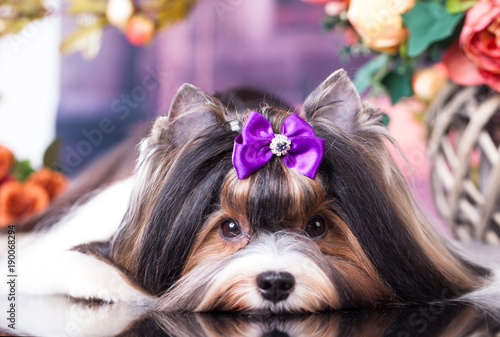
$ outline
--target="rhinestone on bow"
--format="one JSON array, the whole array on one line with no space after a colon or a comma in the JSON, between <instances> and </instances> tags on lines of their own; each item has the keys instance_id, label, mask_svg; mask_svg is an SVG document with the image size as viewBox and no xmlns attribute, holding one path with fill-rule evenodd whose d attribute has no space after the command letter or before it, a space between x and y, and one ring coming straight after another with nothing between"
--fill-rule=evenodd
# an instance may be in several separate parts
<instances>
[{"instance_id":1,"label":"rhinestone on bow","mask_svg":"<svg viewBox=\"0 0 500 337\"><path fill-rule=\"evenodd\" d=\"M275 134L275 136L272 140L270 146L270 148L273 154L278 156L278 157L286 155L287 151L290 150L291 142L287 136L280 134Z\"/></svg>"}]
</instances>

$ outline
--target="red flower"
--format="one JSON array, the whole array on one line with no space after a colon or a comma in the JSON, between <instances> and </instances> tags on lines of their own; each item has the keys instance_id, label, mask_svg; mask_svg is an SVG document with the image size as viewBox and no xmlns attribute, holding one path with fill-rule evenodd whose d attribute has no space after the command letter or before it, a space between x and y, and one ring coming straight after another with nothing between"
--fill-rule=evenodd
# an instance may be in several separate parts
<instances>
[{"instance_id":1,"label":"red flower","mask_svg":"<svg viewBox=\"0 0 500 337\"><path fill-rule=\"evenodd\" d=\"M155 25L153 21L147 17L142 15L134 15L129 21L127 25L125 34L127 38L131 44L136 46L143 45L147 43L152 39L155 29Z\"/></svg>"},{"instance_id":2,"label":"red flower","mask_svg":"<svg viewBox=\"0 0 500 337\"><path fill-rule=\"evenodd\" d=\"M14 157L12 153L9 149L5 147L0 145L0 181L2 181L8 174L14 162Z\"/></svg>"},{"instance_id":3,"label":"red flower","mask_svg":"<svg viewBox=\"0 0 500 337\"><path fill-rule=\"evenodd\" d=\"M12 181L16 179L11 175L8 175L4 177L5 178L0 179L0 186L5 183L9 181Z\"/></svg>"},{"instance_id":4,"label":"red flower","mask_svg":"<svg viewBox=\"0 0 500 337\"><path fill-rule=\"evenodd\" d=\"M467 13L465 23L460 38L460 44L465 54L476 66L483 81L494 89L500 92L500 0L488 0L490 1L481 0L474 5Z\"/></svg>"}]
</instances>

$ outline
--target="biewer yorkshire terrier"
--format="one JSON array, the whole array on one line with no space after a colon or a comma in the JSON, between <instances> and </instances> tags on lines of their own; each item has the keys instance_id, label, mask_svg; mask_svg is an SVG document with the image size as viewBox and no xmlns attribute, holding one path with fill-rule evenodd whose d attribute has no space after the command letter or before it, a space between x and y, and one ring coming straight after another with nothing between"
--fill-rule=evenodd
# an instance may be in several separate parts
<instances>
[{"instance_id":1,"label":"biewer yorkshire terrier","mask_svg":"<svg viewBox=\"0 0 500 337\"><path fill-rule=\"evenodd\" d=\"M500 305L500 288L492 271L466 260L437 235L417 205L404 178L394 162L386 145L393 140L381 122L381 113L361 100L353 84L342 69L329 76L303 103L303 113L293 113L290 108L243 101L227 105L187 83L179 89L168 113L155 121L148 136L140 143L137 164L133 177L120 181L80 202L55 224L48 226L51 217L46 218L40 229L18 238L17 260L19 283L17 293L34 295L61 294L79 299L142 304L164 311L311 312L334 309L371 308L388 304L405 304L454 301L459 302Z\"/></svg>"}]
</instances>

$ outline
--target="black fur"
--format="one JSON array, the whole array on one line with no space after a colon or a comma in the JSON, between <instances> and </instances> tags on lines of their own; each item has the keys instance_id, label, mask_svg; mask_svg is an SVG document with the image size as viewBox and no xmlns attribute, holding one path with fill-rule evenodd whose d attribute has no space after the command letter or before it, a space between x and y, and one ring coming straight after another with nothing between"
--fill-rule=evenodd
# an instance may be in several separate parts
<instances>
[{"instance_id":1,"label":"black fur","mask_svg":"<svg viewBox=\"0 0 500 337\"><path fill-rule=\"evenodd\" d=\"M218 203L222 181L226 174L232 166L231 161L233 142L235 136L228 125L212 126L202 135L193 141L180 156L178 164L173 168L168 180L164 181L160 189L160 197L148 219L147 236L151 238L148 247L142 247L137 278L145 289L156 295L161 295L173 285L179 278L183 267L196 237L206 217L212 213Z\"/></svg>"},{"instance_id":2,"label":"black fur","mask_svg":"<svg viewBox=\"0 0 500 337\"><path fill-rule=\"evenodd\" d=\"M325 139L327 144L333 144L325 149L325 156L319 170L322 176L327 178L328 193L334 201L332 207L343 220L347 223L374 264L381 275L403 301L417 301L424 302L432 300L454 298L466 291L449 282L435 269L407 229L402 220L394 209L393 201L388 199L383 186L379 185L375 174L380 172L373 172L374 164L367 153L363 151L357 140L347 138L343 133L332 134L317 126L315 130L318 136ZM489 274L487 270L464 261L464 265L485 276Z\"/></svg>"}]
</instances>

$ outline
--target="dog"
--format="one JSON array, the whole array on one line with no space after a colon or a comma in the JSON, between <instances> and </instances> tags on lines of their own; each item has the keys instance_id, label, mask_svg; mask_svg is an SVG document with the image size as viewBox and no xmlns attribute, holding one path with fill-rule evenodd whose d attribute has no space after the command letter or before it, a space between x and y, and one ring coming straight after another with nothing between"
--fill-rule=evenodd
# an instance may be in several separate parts
<instances>
[{"instance_id":1,"label":"dog","mask_svg":"<svg viewBox=\"0 0 500 337\"><path fill-rule=\"evenodd\" d=\"M404 178L391 157L386 142L394 142L381 120L382 114L370 104L364 103L344 70L337 70L310 94L303 104L303 114L294 113L290 107L239 101L229 106L188 83L179 88L167 115L156 118L148 136L139 143L137 163L133 176L113 184L76 205L56 223L17 237L18 293L26 295L61 294L72 298L113 303L122 302L166 312L187 311L191 312L226 311L271 313L312 312L341 309L375 308L386 305L406 305L418 303L455 302L499 306L500 287L494 271L468 261L438 235L417 205Z\"/></svg>"}]
</instances>

